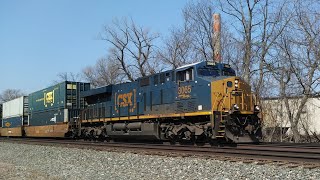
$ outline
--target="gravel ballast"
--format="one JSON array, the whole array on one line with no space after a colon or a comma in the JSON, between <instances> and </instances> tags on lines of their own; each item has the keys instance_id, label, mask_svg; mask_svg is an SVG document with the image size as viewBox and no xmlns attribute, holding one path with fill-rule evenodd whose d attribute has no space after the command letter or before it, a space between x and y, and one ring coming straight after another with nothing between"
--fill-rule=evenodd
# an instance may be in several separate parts
<instances>
[{"instance_id":1,"label":"gravel ballast","mask_svg":"<svg viewBox=\"0 0 320 180\"><path fill-rule=\"evenodd\" d=\"M320 179L320 169L305 169L301 167L293 168L288 168L283 166L246 164L239 162L231 162L189 157L170 157L146 155L127 153L121 153L58 147L33 145L19 144L0 142L0 179L46 179L44 180L59 179L129 179Z\"/></svg>"}]
</instances>

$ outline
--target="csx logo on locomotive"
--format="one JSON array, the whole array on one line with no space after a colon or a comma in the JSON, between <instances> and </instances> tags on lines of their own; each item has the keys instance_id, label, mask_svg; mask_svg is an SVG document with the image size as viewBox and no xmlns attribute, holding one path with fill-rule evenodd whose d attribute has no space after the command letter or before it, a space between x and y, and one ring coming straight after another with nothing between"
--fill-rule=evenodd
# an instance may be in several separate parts
<instances>
[{"instance_id":1,"label":"csx logo on locomotive","mask_svg":"<svg viewBox=\"0 0 320 180\"><path fill-rule=\"evenodd\" d=\"M118 107L129 107L130 112L134 112L134 110L136 107L136 89L133 89L131 92L119 94L117 93L115 93L115 108L116 112L120 112L119 111Z\"/></svg>"},{"instance_id":2,"label":"csx logo on locomotive","mask_svg":"<svg viewBox=\"0 0 320 180\"><path fill-rule=\"evenodd\" d=\"M118 97L118 104L121 108L122 107L132 106L132 97L133 93L131 92L129 93L123 94L119 94Z\"/></svg>"}]
</instances>

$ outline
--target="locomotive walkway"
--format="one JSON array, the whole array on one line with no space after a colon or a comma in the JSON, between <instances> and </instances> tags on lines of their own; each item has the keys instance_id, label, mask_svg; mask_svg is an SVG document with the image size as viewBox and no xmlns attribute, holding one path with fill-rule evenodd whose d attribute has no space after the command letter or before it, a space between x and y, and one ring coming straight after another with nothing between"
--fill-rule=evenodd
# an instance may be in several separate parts
<instances>
[{"instance_id":1,"label":"locomotive walkway","mask_svg":"<svg viewBox=\"0 0 320 180\"><path fill-rule=\"evenodd\" d=\"M119 142L102 142L80 141L61 139L43 139L21 138L0 138L0 141L7 142L19 143L39 145L61 146L70 148L91 149L102 151L130 152L153 155L170 156L183 156L181 157L192 156L235 162L240 161L244 163L254 163L259 164L274 163L278 165L285 165L289 167L293 167L302 166L306 168L320 168L320 144L290 144L286 143L266 144L268 143L260 144L239 144L235 146L226 145L222 146L215 146L205 145L201 146L187 145L155 144Z\"/></svg>"}]
</instances>

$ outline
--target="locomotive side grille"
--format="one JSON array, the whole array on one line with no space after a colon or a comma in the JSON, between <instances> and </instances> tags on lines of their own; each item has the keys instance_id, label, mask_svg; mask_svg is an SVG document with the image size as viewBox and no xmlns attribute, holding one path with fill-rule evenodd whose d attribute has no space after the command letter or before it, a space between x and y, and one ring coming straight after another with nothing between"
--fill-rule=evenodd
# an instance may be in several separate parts
<instances>
[{"instance_id":1,"label":"locomotive side grille","mask_svg":"<svg viewBox=\"0 0 320 180\"><path fill-rule=\"evenodd\" d=\"M177 113L181 113L184 112L184 103L182 102L176 102L176 111Z\"/></svg>"},{"instance_id":2,"label":"locomotive side grille","mask_svg":"<svg viewBox=\"0 0 320 180\"><path fill-rule=\"evenodd\" d=\"M196 109L196 105L195 101L179 101L181 102L176 102L176 113L194 112Z\"/></svg>"},{"instance_id":3,"label":"locomotive side grille","mask_svg":"<svg viewBox=\"0 0 320 180\"><path fill-rule=\"evenodd\" d=\"M187 106L187 110L188 112L192 112L196 110L195 101L188 101Z\"/></svg>"}]
</instances>

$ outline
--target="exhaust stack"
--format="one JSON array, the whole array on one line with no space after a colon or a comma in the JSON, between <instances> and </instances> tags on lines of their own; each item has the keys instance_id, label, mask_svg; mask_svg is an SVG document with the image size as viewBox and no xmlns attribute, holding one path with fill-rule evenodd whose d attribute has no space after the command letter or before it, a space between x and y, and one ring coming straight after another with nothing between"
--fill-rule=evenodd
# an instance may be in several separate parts
<instances>
[{"instance_id":1,"label":"exhaust stack","mask_svg":"<svg viewBox=\"0 0 320 180\"><path fill-rule=\"evenodd\" d=\"M221 19L220 14L213 14L213 36L212 40L214 51L213 57L213 61L219 63L222 61L221 54Z\"/></svg>"}]
</instances>

